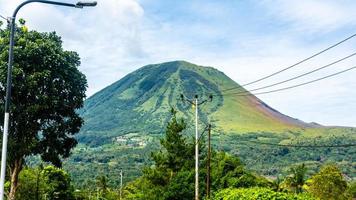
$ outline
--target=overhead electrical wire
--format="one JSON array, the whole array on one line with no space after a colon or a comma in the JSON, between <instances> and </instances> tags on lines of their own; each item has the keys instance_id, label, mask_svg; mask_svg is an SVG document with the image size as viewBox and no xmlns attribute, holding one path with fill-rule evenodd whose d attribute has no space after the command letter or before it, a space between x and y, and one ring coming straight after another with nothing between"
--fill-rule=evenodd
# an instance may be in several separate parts
<instances>
[{"instance_id":1,"label":"overhead electrical wire","mask_svg":"<svg viewBox=\"0 0 356 200\"><path fill-rule=\"evenodd\" d=\"M241 87L247 86L256 83L274 76L297 66L319 55L341 44L351 39L356 36L356 34L354 34L340 41L333 45L326 48L321 51L314 54L313 55L306 58L292 65L275 72L271 74L258 79L247 83L242 85ZM231 90L230 87L229 89L225 89L227 90Z\"/></svg>"},{"instance_id":2,"label":"overhead electrical wire","mask_svg":"<svg viewBox=\"0 0 356 200\"><path fill-rule=\"evenodd\" d=\"M244 96L256 95L267 94L282 91L295 88L298 87L306 85L323 80L331 77L336 76L343 73L347 72L356 68L356 66L349 68L323 77L309 81L295 85L282 88L277 89L264 92L261 92L252 94L247 91L243 93L240 92L223 94L216 94L212 96L225 96L229 95Z\"/></svg>"},{"instance_id":3,"label":"overhead electrical wire","mask_svg":"<svg viewBox=\"0 0 356 200\"><path fill-rule=\"evenodd\" d=\"M333 144L313 145L309 145L285 144L274 143L255 141L257 140L239 140L238 143L242 144L240 145L245 145L245 146L254 148L256 146L250 146L245 143L252 143L265 145L282 147L301 148L343 148L356 146L356 143L345 144L331 145ZM211 129L217 131L215 132L219 132L221 131L214 128Z\"/></svg>"},{"instance_id":4,"label":"overhead electrical wire","mask_svg":"<svg viewBox=\"0 0 356 200\"><path fill-rule=\"evenodd\" d=\"M356 55L356 52L333 62L318 68L302 74L285 80L275 83L265 86L249 90L248 91L250 92L264 89L279 85L284 83L292 81L305 76L316 72L334 65L345 60L350 58ZM241 86L233 88L223 90L224 92L235 89L241 88ZM246 93L246 91L242 91L241 93Z\"/></svg>"},{"instance_id":5,"label":"overhead electrical wire","mask_svg":"<svg viewBox=\"0 0 356 200\"><path fill-rule=\"evenodd\" d=\"M2 15L0 15L0 19L1 18L5 20L8 21L10 20Z\"/></svg>"},{"instance_id":6,"label":"overhead electrical wire","mask_svg":"<svg viewBox=\"0 0 356 200\"><path fill-rule=\"evenodd\" d=\"M344 148L349 147L356 146L356 142L355 144L348 144L330 145L302 145L284 144L272 143L249 140L250 141L239 141L242 142L254 143L259 144L272 146L287 147L305 148Z\"/></svg>"}]
</instances>

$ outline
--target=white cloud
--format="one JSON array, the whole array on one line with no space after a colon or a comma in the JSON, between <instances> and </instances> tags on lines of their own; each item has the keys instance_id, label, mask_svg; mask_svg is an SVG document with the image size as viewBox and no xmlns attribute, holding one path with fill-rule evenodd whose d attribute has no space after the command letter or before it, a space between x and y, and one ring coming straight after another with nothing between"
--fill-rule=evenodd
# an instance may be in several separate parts
<instances>
[{"instance_id":1,"label":"white cloud","mask_svg":"<svg viewBox=\"0 0 356 200\"><path fill-rule=\"evenodd\" d=\"M278 0L274 1L270 0L260 1L260 3L267 8L269 13L273 16L277 17L281 20L293 24L295 28L301 31L317 32L320 31L331 31L339 28L356 24L355 19L356 15L355 8L356 10L356 5L355 1L349 0L333 1L335 0L289 0L291 1Z\"/></svg>"}]
</instances>

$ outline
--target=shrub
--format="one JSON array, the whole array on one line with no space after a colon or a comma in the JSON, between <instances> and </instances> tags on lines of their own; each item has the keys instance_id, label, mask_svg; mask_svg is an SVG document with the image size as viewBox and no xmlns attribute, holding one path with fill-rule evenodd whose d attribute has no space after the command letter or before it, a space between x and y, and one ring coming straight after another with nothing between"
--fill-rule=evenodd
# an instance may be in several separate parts
<instances>
[{"instance_id":1,"label":"shrub","mask_svg":"<svg viewBox=\"0 0 356 200\"><path fill-rule=\"evenodd\" d=\"M212 199L217 200L271 200L269 199L278 200L316 200L307 194L295 194L279 192L276 192L268 188L259 188L255 187L253 188L242 188L238 189L232 188L222 190L216 193L215 197Z\"/></svg>"}]
</instances>

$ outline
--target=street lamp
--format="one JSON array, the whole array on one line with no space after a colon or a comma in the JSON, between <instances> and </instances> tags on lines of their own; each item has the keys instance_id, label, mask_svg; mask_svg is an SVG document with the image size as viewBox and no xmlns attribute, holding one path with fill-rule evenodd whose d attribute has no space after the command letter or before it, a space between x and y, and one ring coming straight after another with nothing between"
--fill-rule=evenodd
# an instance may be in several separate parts
<instances>
[{"instance_id":1,"label":"street lamp","mask_svg":"<svg viewBox=\"0 0 356 200\"><path fill-rule=\"evenodd\" d=\"M42 0L27 0L19 5L14 11L12 16L9 20L10 26L10 38L9 53L7 73L6 93L5 106L5 111L3 131L2 150L1 162L0 187L0 200L3 200L4 196L4 186L5 180L6 160L7 153L8 131L9 123L10 103L11 92L12 76L13 54L14 41L15 29L15 24L16 16L18 12L21 8L27 4L36 2L39 3L50 4L54 5L71 7L75 8L92 7L97 5L97 2L79 2L75 4L61 2Z\"/></svg>"},{"instance_id":2,"label":"street lamp","mask_svg":"<svg viewBox=\"0 0 356 200\"><path fill-rule=\"evenodd\" d=\"M76 8L91 7L98 5L97 4L97 2L77 2L76 7Z\"/></svg>"}]
</instances>

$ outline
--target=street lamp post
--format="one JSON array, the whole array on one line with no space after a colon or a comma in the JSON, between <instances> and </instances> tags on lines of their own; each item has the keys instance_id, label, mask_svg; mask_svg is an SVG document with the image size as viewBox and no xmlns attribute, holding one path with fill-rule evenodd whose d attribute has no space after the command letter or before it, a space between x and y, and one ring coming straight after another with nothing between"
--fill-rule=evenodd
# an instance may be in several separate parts
<instances>
[{"instance_id":1,"label":"street lamp post","mask_svg":"<svg viewBox=\"0 0 356 200\"><path fill-rule=\"evenodd\" d=\"M12 77L13 53L14 44L15 26L16 15L21 8L27 4L36 2L39 3L50 4L54 5L71 7L75 8L79 8L96 6L98 2L78 2L75 4L61 2L42 0L27 0L19 5L14 11L12 16L9 20L10 26L10 34L9 55L8 59L7 78L6 88L5 107L4 124L3 129L2 152L1 161L0 184L0 200L4 200L4 188L5 178L6 164L7 148L8 136L10 109L10 105Z\"/></svg>"}]
</instances>

